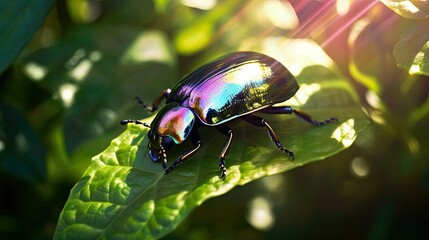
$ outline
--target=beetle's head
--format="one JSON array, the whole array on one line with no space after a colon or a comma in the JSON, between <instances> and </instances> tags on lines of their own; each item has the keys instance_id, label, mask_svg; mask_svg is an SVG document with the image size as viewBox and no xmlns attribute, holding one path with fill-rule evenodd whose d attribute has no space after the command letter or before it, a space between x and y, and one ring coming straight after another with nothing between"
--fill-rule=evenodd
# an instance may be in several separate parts
<instances>
[{"instance_id":1,"label":"beetle's head","mask_svg":"<svg viewBox=\"0 0 429 240\"><path fill-rule=\"evenodd\" d=\"M162 159L164 167L166 166L166 152L175 144L180 144L187 138L193 127L195 120L195 115L190 109L180 106L176 103L169 103L162 108L152 122L150 131L148 132L149 144L148 146L150 158L154 161L158 161Z\"/></svg>"}]
</instances>

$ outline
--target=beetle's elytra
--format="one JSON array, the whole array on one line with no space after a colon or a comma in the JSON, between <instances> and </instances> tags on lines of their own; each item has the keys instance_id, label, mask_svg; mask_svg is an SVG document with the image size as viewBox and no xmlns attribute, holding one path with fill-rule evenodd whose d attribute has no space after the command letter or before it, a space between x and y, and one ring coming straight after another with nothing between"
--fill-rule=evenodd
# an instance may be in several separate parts
<instances>
[{"instance_id":1,"label":"beetle's elytra","mask_svg":"<svg viewBox=\"0 0 429 240\"><path fill-rule=\"evenodd\" d=\"M224 179L226 175L225 159L233 139L233 131L226 124L235 118L239 118L253 125L266 128L271 139L278 148L294 160L294 153L284 148L275 132L265 119L254 115L254 111L269 114L294 114L305 121L314 125L323 125L338 120L334 117L320 122L312 119L310 115L291 107L275 107L274 104L285 101L290 98L297 92L299 87L295 78L282 64L274 59L262 54L254 52L233 52L199 68L190 74L186 76L171 89L166 89L153 102L151 106L145 105L143 101L138 98L139 103L150 112L156 111L162 99L166 98L166 104L159 111L150 125L136 120L122 120L120 124L125 125L129 123L142 124L150 128L148 134L149 142L148 146L150 158L154 161L162 160L165 173L169 173L179 164L188 159L202 147L202 141L198 132L198 128L204 126L214 127L227 137L226 145L221 152L219 160L220 178ZM167 151L175 144L180 144L188 138L193 143L194 148L186 152L175 160L171 165L167 167Z\"/></svg>"}]
</instances>

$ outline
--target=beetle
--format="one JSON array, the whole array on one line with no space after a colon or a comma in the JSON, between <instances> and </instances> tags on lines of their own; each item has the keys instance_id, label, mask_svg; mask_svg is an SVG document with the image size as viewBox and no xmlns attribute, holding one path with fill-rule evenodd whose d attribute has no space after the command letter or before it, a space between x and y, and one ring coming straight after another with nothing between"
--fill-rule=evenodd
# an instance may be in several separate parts
<instances>
[{"instance_id":1,"label":"beetle","mask_svg":"<svg viewBox=\"0 0 429 240\"><path fill-rule=\"evenodd\" d=\"M150 112L156 111L162 100L166 99L165 104L159 111L150 125L137 120L125 119L120 122L123 126L130 123L141 124L149 128L148 137L149 141L148 145L150 158L154 161L161 160L166 174L170 173L176 166L188 159L202 147L202 141L198 131L199 126L215 127L219 132L227 137L226 143L220 154L219 161L220 178L225 180L227 169L224 162L233 139L233 130L227 126L228 122L238 118L258 127L264 127L268 132L269 137L279 150L288 155L290 159L294 160L294 153L283 146L273 129L264 118L254 115L257 112L269 114L293 114L308 123L319 126L332 122L339 122L335 116L323 121L316 121L308 114L288 106L272 106L277 103L283 102L295 95L299 88L297 81L287 68L273 58L260 53L246 51L248 52L233 52L202 66L186 76L171 89L164 90L153 102L149 107L139 98L135 98L144 108ZM167 167L167 151L174 145L180 144L189 138L194 147L177 158L171 165Z\"/></svg>"}]
</instances>

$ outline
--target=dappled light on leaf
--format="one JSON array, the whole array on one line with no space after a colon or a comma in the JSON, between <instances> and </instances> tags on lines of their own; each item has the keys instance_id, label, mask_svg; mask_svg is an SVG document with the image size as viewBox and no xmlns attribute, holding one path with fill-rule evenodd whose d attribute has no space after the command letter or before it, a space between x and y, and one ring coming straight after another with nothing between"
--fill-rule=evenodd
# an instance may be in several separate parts
<instances>
[{"instance_id":1,"label":"dappled light on leaf","mask_svg":"<svg viewBox=\"0 0 429 240\"><path fill-rule=\"evenodd\" d=\"M349 147L354 141L356 137L356 132L354 128L355 126L355 120L353 119L348 119L348 120L344 122L339 126L336 128L331 137L336 140L340 143L345 147Z\"/></svg>"}]
</instances>

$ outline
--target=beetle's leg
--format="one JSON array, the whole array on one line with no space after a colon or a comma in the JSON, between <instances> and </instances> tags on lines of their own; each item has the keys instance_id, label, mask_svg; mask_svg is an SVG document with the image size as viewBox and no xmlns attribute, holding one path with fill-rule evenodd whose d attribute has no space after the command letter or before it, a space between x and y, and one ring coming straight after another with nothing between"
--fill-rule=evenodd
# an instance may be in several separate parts
<instances>
[{"instance_id":1,"label":"beetle's leg","mask_svg":"<svg viewBox=\"0 0 429 240\"><path fill-rule=\"evenodd\" d=\"M220 177L223 181L225 179L226 175L227 168L225 166L225 159L231 144L233 137L233 130L228 127L224 125L220 125L216 127L220 133L221 132L224 135L228 137L229 137L227 143L221 153L219 160L219 168L221 172Z\"/></svg>"},{"instance_id":2,"label":"beetle's leg","mask_svg":"<svg viewBox=\"0 0 429 240\"><path fill-rule=\"evenodd\" d=\"M151 106L146 105L143 100L139 97L134 97L134 98L137 102L140 105L144 108L149 112L154 112L158 107L160 103L163 98L167 98L169 95L171 91L170 89L166 89L152 102Z\"/></svg>"},{"instance_id":3,"label":"beetle's leg","mask_svg":"<svg viewBox=\"0 0 429 240\"><path fill-rule=\"evenodd\" d=\"M294 159L294 153L290 151L283 147L278 137L275 133L271 126L268 124L264 118L259 117L249 114L241 117L243 120L249 123L259 127L266 127L267 130L270 138L274 144L278 147L278 149L284 153L288 154L291 159Z\"/></svg>"},{"instance_id":4,"label":"beetle's leg","mask_svg":"<svg viewBox=\"0 0 429 240\"><path fill-rule=\"evenodd\" d=\"M168 167L165 171L165 174L167 174L173 170L176 166L185 161L200 149L202 142L201 138L197 130L195 129L193 130L192 130L190 134L190 138L192 142L195 147L189 151L177 158L173 164Z\"/></svg>"},{"instance_id":5,"label":"beetle's leg","mask_svg":"<svg viewBox=\"0 0 429 240\"><path fill-rule=\"evenodd\" d=\"M311 124L318 126L327 124L331 122L337 122L338 124L338 120L336 117L332 117L329 119L323 121L319 121L313 120L311 116L308 114L300 110L294 109L293 108L288 106L282 107L275 107L273 106L262 110L260 111L264 113L275 114L294 114L299 118Z\"/></svg>"}]
</instances>

